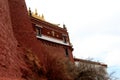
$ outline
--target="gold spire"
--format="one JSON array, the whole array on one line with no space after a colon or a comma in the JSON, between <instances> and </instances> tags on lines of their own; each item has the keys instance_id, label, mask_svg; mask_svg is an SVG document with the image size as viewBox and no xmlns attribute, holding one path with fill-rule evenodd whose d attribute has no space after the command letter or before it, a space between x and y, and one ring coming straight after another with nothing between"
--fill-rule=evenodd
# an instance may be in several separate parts
<instances>
[{"instance_id":1,"label":"gold spire","mask_svg":"<svg viewBox=\"0 0 120 80\"><path fill-rule=\"evenodd\" d=\"M37 10L36 8L35 11L35 15L38 15Z\"/></svg>"},{"instance_id":2,"label":"gold spire","mask_svg":"<svg viewBox=\"0 0 120 80\"><path fill-rule=\"evenodd\" d=\"M44 15L42 14L41 18L44 19Z\"/></svg>"},{"instance_id":3,"label":"gold spire","mask_svg":"<svg viewBox=\"0 0 120 80\"><path fill-rule=\"evenodd\" d=\"M34 13L33 11L32 13L31 8L29 8L28 14L33 17L41 20L45 20L44 17L43 13L42 15L38 14L37 10L36 8Z\"/></svg>"}]
</instances>

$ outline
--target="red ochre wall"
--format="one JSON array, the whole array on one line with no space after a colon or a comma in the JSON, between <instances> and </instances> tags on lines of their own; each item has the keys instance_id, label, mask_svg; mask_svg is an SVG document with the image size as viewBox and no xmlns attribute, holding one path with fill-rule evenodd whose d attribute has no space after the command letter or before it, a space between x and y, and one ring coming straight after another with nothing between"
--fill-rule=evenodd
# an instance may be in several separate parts
<instances>
[{"instance_id":1,"label":"red ochre wall","mask_svg":"<svg viewBox=\"0 0 120 80\"><path fill-rule=\"evenodd\" d=\"M47 53L51 54L52 55L56 55L54 56L58 57L56 56L64 58L69 58L70 61L74 62L73 58L72 51L71 47L67 46L64 46L56 43L48 42L50 41L41 40L42 42L42 44L41 44L44 49L46 52ZM68 56L67 56L65 51L66 47L68 50ZM40 39L39 38L39 40L40 40Z\"/></svg>"},{"instance_id":2,"label":"red ochre wall","mask_svg":"<svg viewBox=\"0 0 120 80\"><path fill-rule=\"evenodd\" d=\"M0 0L0 80L23 80L22 78L23 74L22 71L25 72L22 70L27 70L29 73L29 68L27 68L27 66L23 58L25 53L22 48L31 49L35 46L32 46L33 43L36 47L40 47L40 45L38 46L37 42L35 42L34 32L32 32L31 25L29 19L27 15L27 12L24 0ZM38 52L36 51L41 51L41 50L37 48L39 50L35 50L35 48L32 50ZM34 44L35 43L37 44Z\"/></svg>"},{"instance_id":3,"label":"red ochre wall","mask_svg":"<svg viewBox=\"0 0 120 80\"><path fill-rule=\"evenodd\" d=\"M67 40L68 44L70 44L69 37L67 30L63 28L59 27L56 25L54 25L48 22L34 18L31 16L30 17L31 21L33 25L32 24L34 32L37 34L36 30L36 26L34 25L40 25L37 27L41 27L41 35L44 35L48 37L48 38L52 38L57 39L63 41L63 34L66 35ZM68 58L73 62L74 62L72 53L73 49L71 45L67 45L59 44L54 42L46 41L48 40L43 40L39 38L39 39L37 40L42 41L41 45L46 52L47 53L51 54L52 55L60 56L64 58ZM65 52L66 47L68 50L68 56L66 56L66 50ZM54 35L53 37L52 31L54 31ZM56 37L57 34L59 37ZM49 31L49 35L48 33Z\"/></svg>"},{"instance_id":4,"label":"red ochre wall","mask_svg":"<svg viewBox=\"0 0 120 80\"><path fill-rule=\"evenodd\" d=\"M20 50L17 46L17 41L15 37L14 36L13 30L12 27L10 13L9 11L8 0L0 0L0 80L20 80L21 78L22 72L21 74L20 68L25 67L25 64L23 59L22 58L22 50Z\"/></svg>"},{"instance_id":5,"label":"red ochre wall","mask_svg":"<svg viewBox=\"0 0 120 80\"><path fill-rule=\"evenodd\" d=\"M37 40L35 35L36 35L34 31L33 30L32 25L29 18L27 11L26 4L25 6L25 1L23 0L9 0L10 12L12 22L13 30L15 36L18 42L18 45L24 49L27 50L31 50L32 52L32 53L36 54L39 58L39 59L43 60L43 57L42 52L43 54L42 50L43 52L41 45L40 46L41 42L38 40ZM41 61L42 63L44 62L42 61Z\"/></svg>"}]
</instances>

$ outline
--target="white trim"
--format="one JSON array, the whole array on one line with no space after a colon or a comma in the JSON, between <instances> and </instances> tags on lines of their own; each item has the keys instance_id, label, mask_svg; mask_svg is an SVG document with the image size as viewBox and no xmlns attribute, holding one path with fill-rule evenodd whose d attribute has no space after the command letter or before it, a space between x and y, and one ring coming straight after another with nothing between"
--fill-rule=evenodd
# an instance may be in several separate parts
<instances>
[{"instance_id":1,"label":"white trim","mask_svg":"<svg viewBox=\"0 0 120 80\"><path fill-rule=\"evenodd\" d=\"M41 28L43 28L43 27L37 24L34 25Z\"/></svg>"},{"instance_id":2,"label":"white trim","mask_svg":"<svg viewBox=\"0 0 120 80\"><path fill-rule=\"evenodd\" d=\"M67 43L62 42L64 41L63 40L59 40L54 38L43 35L39 36L35 36L38 38L52 42L57 43L64 45L70 46L69 45L68 41Z\"/></svg>"}]
</instances>

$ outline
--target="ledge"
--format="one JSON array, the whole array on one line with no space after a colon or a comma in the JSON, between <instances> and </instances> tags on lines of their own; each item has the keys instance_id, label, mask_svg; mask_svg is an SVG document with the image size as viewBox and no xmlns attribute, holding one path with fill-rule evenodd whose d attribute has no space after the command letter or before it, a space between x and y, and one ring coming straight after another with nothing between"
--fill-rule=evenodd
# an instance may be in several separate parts
<instances>
[{"instance_id":1,"label":"ledge","mask_svg":"<svg viewBox=\"0 0 120 80\"><path fill-rule=\"evenodd\" d=\"M69 43L64 43L63 40L61 40L50 37L43 35L41 36L35 36L40 39L41 39L55 43L62 44L63 45L70 46Z\"/></svg>"}]
</instances>

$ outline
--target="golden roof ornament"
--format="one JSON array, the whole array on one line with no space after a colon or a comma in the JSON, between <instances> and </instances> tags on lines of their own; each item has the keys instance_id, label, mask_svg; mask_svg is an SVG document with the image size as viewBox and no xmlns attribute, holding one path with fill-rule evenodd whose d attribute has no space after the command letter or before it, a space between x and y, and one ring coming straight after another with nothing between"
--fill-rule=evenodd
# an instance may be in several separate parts
<instances>
[{"instance_id":1,"label":"golden roof ornament","mask_svg":"<svg viewBox=\"0 0 120 80\"><path fill-rule=\"evenodd\" d=\"M43 13L42 15L38 14L38 13L36 8L34 13L33 11L32 13L31 8L29 8L28 13L29 15L37 19L44 20L45 20L44 17Z\"/></svg>"},{"instance_id":2,"label":"golden roof ornament","mask_svg":"<svg viewBox=\"0 0 120 80\"><path fill-rule=\"evenodd\" d=\"M42 16L42 19L44 19L44 15L42 14L41 18Z\"/></svg>"},{"instance_id":3,"label":"golden roof ornament","mask_svg":"<svg viewBox=\"0 0 120 80\"><path fill-rule=\"evenodd\" d=\"M38 15L38 12L36 8L34 12L32 12L30 7L29 6L28 15L33 17L37 19L45 21L44 14L40 15L39 13ZM50 23L56 26L59 26L61 24L56 24Z\"/></svg>"},{"instance_id":4,"label":"golden roof ornament","mask_svg":"<svg viewBox=\"0 0 120 80\"><path fill-rule=\"evenodd\" d=\"M36 8L35 11L35 15L38 15L37 10Z\"/></svg>"}]
</instances>

